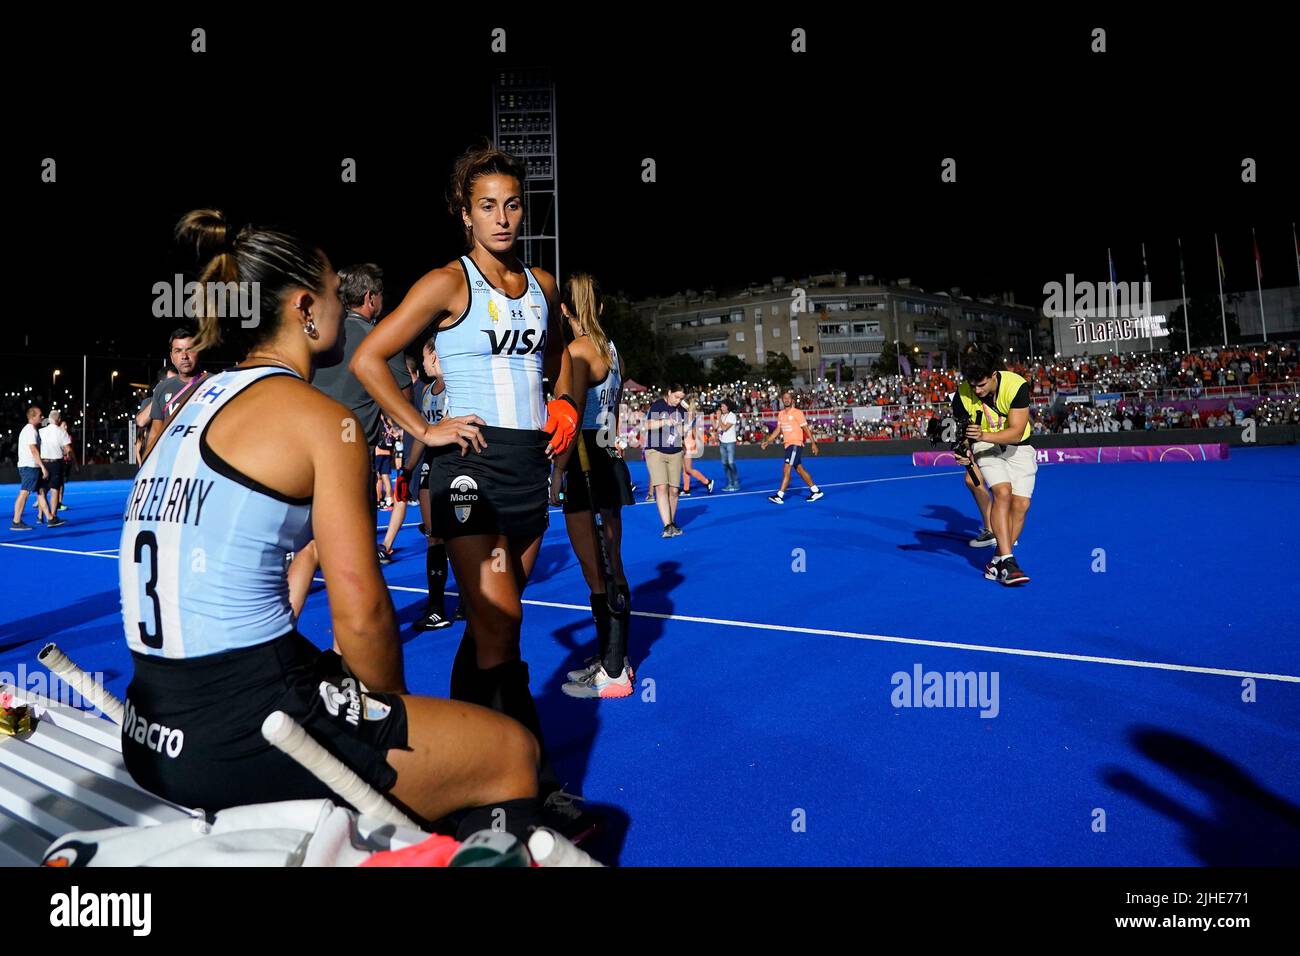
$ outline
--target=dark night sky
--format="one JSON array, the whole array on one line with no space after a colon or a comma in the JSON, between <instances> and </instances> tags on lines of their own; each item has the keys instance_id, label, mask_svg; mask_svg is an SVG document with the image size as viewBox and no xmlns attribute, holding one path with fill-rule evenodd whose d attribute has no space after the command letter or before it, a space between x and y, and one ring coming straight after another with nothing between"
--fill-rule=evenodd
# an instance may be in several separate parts
<instances>
[{"instance_id":1,"label":"dark night sky","mask_svg":"<svg viewBox=\"0 0 1300 956\"><path fill-rule=\"evenodd\" d=\"M926 11L843 22L825 16L713 21L631 6L614 20L571 28L509 13L469 19L329 18L328 23L221 19L148 23L30 24L23 35L57 82L22 84L6 161L17 204L9 221L24 286L22 311L48 319L45 346L80 351L111 328L119 349L139 354L168 331L150 315L151 285L175 271L170 226L188 208L215 204L236 220L297 226L318 237L336 264L362 259L381 262L396 296L422 272L459 254L458 231L442 200L452 157L490 129L490 77L498 67L550 66L558 75L562 264L594 271L608 288L640 296L841 269L978 295L1014 290L1020 302L1041 302L1041 285L1070 273L1102 281L1107 245L1113 248L1121 281L1141 278L1139 242L1146 241L1157 299L1177 295L1176 236L1183 235L1192 294L1214 292L1212 231L1218 229L1232 289L1254 287L1249 228L1258 227L1266 286L1297 283L1289 226L1300 208L1289 29L1277 22L1136 23L1114 16L947 19ZM1108 25L1110 53L1090 55L1088 30ZM47 154L59 160L57 185L38 183L38 162ZM189 54L189 28L206 25L210 53ZM939 183L939 161L949 155L958 160L958 183ZM509 54L488 52L492 26L508 29ZM339 183L342 156L358 159L360 183ZM1243 155L1259 160L1259 184L1239 182ZM809 30L809 53L788 52L793 26ZM658 183L640 181L645 156L657 160Z\"/></svg>"}]
</instances>

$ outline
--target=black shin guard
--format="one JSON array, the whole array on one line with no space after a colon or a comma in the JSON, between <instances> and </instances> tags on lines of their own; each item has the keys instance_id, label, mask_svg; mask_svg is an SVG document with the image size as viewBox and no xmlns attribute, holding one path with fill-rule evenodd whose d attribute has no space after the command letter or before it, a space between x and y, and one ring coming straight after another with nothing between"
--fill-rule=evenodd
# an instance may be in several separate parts
<instances>
[{"instance_id":1,"label":"black shin guard","mask_svg":"<svg viewBox=\"0 0 1300 956\"><path fill-rule=\"evenodd\" d=\"M457 839L463 841L475 832L487 829L502 829L518 838L526 845L532 828L541 824L541 804L539 798L531 797L505 801L492 805L472 808L464 813L457 826Z\"/></svg>"},{"instance_id":2,"label":"black shin guard","mask_svg":"<svg viewBox=\"0 0 1300 956\"><path fill-rule=\"evenodd\" d=\"M606 658L609 646L611 619L610 607L605 593L591 592L590 597L590 605L595 623L598 642L598 655L602 661Z\"/></svg>"},{"instance_id":3,"label":"black shin guard","mask_svg":"<svg viewBox=\"0 0 1300 956\"><path fill-rule=\"evenodd\" d=\"M428 587L428 599L427 610L431 613L436 613L445 619L445 590L448 573L448 564L446 544L429 544L426 553L426 575Z\"/></svg>"},{"instance_id":4,"label":"black shin guard","mask_svg":"<svg viewBox=\"0 0 1300 956\"><path fill-rule=\"evenodd\" d=\"M624 659L628 656L628 634L630 622L630 590L626 584L614 585L612 608L607 608L610 620L608 632L608 643L602 655L603 665L607 673L612 677L617 677L622 671Z\"/></svg>"},{"instance_id":5,"label":"black shin guard","mask_svg":"<svg viewBox=\"0 0 1300 956\"><path fill-rule=\"evenodd\" d=\"M539 744L543 744L539 718L529 686L529 673L527 663L515 659L478 672L478 681L482 691L481 701L484 705L516 720L534 734Z\"/></svg>"}]
</instances>

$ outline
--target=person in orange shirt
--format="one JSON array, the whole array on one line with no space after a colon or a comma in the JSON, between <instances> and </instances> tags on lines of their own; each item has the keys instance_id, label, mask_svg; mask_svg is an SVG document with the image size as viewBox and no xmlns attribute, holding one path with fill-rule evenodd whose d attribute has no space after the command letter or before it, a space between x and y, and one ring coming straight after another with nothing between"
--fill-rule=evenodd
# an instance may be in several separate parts
<instances>
[{"instance_id":1,"label":"person in orange shirt","mask_svg":"<svg viewBox=\"0 0 1300 956\"><path fill-rule=\"evenodd\" d=\"M818 455L818 448L809 428L803 411L794 406L794 392L787 388L781 396L784 407L778 414L776 427L760 444L764 449L780 433L785 446L783 474L780 488L775 495L769 496L769 500L777 504L783 504L785 492L790 481L792 469L796 471L811 489L807 501L816 501L824 495L802 464L802 451L806 440L814 455Z\"/></svg>"}]
</instances>

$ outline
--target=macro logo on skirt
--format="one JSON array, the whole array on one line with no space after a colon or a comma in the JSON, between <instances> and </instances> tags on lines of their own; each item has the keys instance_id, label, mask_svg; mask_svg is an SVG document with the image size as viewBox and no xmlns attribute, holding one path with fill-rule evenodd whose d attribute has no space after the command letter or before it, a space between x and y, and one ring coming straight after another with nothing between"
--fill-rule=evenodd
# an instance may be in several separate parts
<instances>
[{"instance_id":1,"label":"macro logo on skirt","mask_svg":"<svg viewBox=\"0 0 1300 956\"><path fill-rule=\"evenodd\" d=\"M468 476L462 475L452 479L450 498L458 521L463 524L469 519L473 504L478 501L477 484L474 479Z\"/></svg>"}]
</instances>

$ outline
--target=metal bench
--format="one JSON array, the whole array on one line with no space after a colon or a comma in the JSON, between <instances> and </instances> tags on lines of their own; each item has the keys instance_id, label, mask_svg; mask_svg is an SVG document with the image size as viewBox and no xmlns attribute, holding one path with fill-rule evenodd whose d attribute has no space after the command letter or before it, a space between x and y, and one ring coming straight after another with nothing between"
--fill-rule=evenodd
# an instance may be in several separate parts
<instances>
[{"instance_id":1,"label":"metal bench","mask_svg":"<svg viewBox=\"0 0 1300 956\"><path fill-rule=\"evenodd\" d=\"M107 719L60 704L16 688L10 688L16 702L31 706L35 718L32 733L16 737L0 736L0 866L37 866L51 843L66 833L120 826L142 826L191 818L190 811L145 792L134 782L123 765L119 727Z\"/></svg>"}]
</instances>

